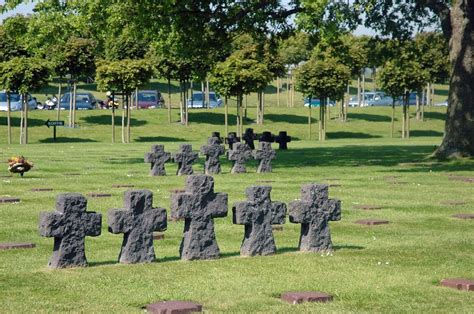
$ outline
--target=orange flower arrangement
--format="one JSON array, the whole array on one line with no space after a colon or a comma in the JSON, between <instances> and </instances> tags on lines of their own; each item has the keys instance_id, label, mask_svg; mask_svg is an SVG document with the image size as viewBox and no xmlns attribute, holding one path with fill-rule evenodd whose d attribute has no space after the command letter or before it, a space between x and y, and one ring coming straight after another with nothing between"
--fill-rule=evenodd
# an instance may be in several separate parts
<instances>
[{"instance_id":1,"label":"orange flower arrangement","mask_svg":"<svg viewBox=\"0 0 474 314\"><path fill-rule=\"evenodd\" d=\"M26 160L24 156L14 156L8 159L8 161L9 167L8 165L8 170L12 173L19 173L22 178L24 174L24 173L29 171L33 166L33 163L32 163L27 160Z\"/></svg>"}]
</instances>

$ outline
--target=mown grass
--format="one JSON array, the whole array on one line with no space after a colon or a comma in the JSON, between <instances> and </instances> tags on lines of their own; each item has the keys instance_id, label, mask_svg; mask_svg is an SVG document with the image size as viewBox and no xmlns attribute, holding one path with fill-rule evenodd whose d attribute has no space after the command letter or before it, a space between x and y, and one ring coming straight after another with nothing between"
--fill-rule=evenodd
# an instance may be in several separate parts
<instances>
[{"instance_id":1,"label":"mown grass","mask_svg":"<svg viewBox=\"0 0 474 314\"><path fill-rule=\"evenodd\" d=\"M189 128L177 124L177 111L173 113L173 124L168 124L165 110L144 110L132 112L132 144L110 144L110 110L78 112L78 129L58 128L58 143L51 143L52 131L43 125L45 119L55 119L55 112L31 112L30 145L6 145L5 114L0 115L0 161L12 155L23 154L35 163L35 168L23 178L7 176L6 161L0 171L0 196L14 196L22 199L18 204L0 204L0 242L29 241L38 244L35 249L0 251L0 312L140 312L145 305L155 301L177 299L198 301L211 312L474 312L474 294L440 287L439 282L442 278L457 277L474 278L472 263L474 248L473 221L451 218L454 213L473 213L474 196L472 183L452 180L448 174L474 177L474 161L468 160L441 163L424 159L440 143L443 130L445 108L429 108L424 122L411 121L412 137L407 140L389 138L389 108L351 108L346 124L332 118L328 126L328 142L308 140L306 109L268 108L265 126L255 126L251 120L246 122L258 132L286 130L295 140L289 144L290 150L277 153L273 174L256 175L256 162L250 162L248 174L230 175L230 162L223 160L223 174L215 176L215 191L229 193L229 204L246 199L243 192L248 185L272 184L272 199L287 202L299 198L301 185L310 182L341 184L330 188L330 197L342 199L343 215L342 221L330 223L335 251L330 256L297 252L299 225L285 223L283 231L274 233L278 251L275 256L243 258L238 255L244 227L233 225L231 215L215 220L217 239L223 256L219 260L182 262L178 253L183 227L183 222L169 222L164 241L155 241L157 262L145 265L121 265L116 262L122 238L107 231L105 215L108 208L122 208L123 189L112 188L112 184L129 184L154 191L154 205L169 208L169 190L183 188L185 178L173 176L177 165L167 164L167 177L148 177L149 166L143 163L144 153L155 143L164 143L167 151L176 151L180 143L191 143L196 151L213 130L224 133L223 110L191 110ZM103 213L102 236L86 239L86 253L91 267L81 269L49 270L46 266L52 251L53 239L38 236L38 212L54 210L54 195L64 192L104 192L113 194L111 198L89 198L88 209ZM283 303L278 298L280 293L291 290L320 290L334 295L334 302L323 304L310 303L294 306ZM390 220L390 225L370 227L353 224L357 219L380 218ZM384 206L382 210L368 211L353 209L356 204L372 204ZM467 204L458 206L441 205L445 200L463 200ZM31 188L52 187L54 192L31 192ZM203 173L203 158L194 168L197 173ZM255 118L255 108L249 108L249 119ZM18 142L17 129L13 139ZM117 127L117 142L120 137Z\"/></svg>"}]
</instances>

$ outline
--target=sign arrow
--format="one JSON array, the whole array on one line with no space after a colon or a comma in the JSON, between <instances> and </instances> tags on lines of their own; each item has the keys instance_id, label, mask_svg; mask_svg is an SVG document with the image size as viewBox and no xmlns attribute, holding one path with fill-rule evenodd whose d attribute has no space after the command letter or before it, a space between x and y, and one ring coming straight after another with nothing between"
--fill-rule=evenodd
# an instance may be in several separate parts
<instances>
[{"instance_id":1,"label":"sign arrow","mask_svg":"<svg viewBox=\"0 0 474 314\"><path fill-rule=\"evenodd\" d=\"M63 126L65 125L64 121L57 120L55 121L51 121L48 119L45 123L45 124L49 129L50 127L51 126L55 126L53 127L59 126Z\"/></svg>"}]
</instances>

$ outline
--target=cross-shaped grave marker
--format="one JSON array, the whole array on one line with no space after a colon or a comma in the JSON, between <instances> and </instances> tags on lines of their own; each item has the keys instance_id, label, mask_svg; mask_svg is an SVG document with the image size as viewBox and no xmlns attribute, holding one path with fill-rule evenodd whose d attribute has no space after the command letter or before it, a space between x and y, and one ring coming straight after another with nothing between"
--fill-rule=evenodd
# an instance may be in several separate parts
<instances>
[{"instance_id":1,"label":"cross-shaped grave marker","mask_svg":"<svg viewBox=\"0 0 474 314\"><path fill-rule=\"evenodd\" d=\"M259 145L259 149L253 152L254 159L258 161L259 163L257 170L257 174L258 173L272 172L271 160L276 158L276 153L271 147L271 143L265 142L260 142Z\"/></svg>"},{"instance_id":2,"label":"cross-shaped grave marker","mask_svg":"<svg viewBox=\"0 0 474 314\"><path fill-rule=\"evenodd\" d=\"M110 232L115 234L124 233L122 245L119 257L119 262L128 264L133 263L139 263L152 262L156 259L153 244L153 231L165 231L167 227L166 209L162 208L153 208L153 193L148 190L129 190L124 193L124 209L108 209L107 218Z\"/></svg>"},{"instance_id":3,"label":"cross-shaped grave marker","mask_svg":"<svg viewBox=\"0 0 474 314\"><path fill-rule=\"evenodd\" d=\"M210 174L219 174L221 171L221 167L219 159L219 156L225 154L225 149L223 145L220 145L220 141L218 137L209 137L206 145L201 146L201 153L206 156L205 165L205 174L209 175Z\"/></svg>"},{"instance_id":4,"label":"cross-shaped grave marker","mask_svg":"<svg viewBox=\"0 0 474 314\"><path fill-rule=\"evenodd\" d=\"M233 163L232 170L231 168L231 173L244 173L246 172L246 168L245 163L252 158L252 152L248 146L244 143L237 142L232 145L232 149L228 151L228 159L232 161Z\"/></svg>"},{"instance_id":5,"label":"cross-shaped grave marker","mask_svg":"<svg viewBox=\"0 0 474 314\"><path fill-rule=\"evenodd\" d=\"M247 128L243 136L243 138L244 142L248 145L251 150L255 149L254 140L258 139L257 138L256 134L254 134L254 132L253 128Z\"/></svg>"},{"instance_id":6,"label":"cross-shaped grave marker","mask_svg":"<svg viewBox=\"0 0 474 314\"><path fill-rule=\"evenodd\" d=\"M270 198L272 186L251 186L246 189L247 201L234 203L232 210L233 214L233 223L238 224L245 225L245 233L240 252L243 256L266 255L274 254L276 250L272 229L273 224L285 224L286 206L283 202L272 202Z\"/></svg>"},{"instance_id":7,"label":"cross-shaped grave marker","mask_svg":"<svg viewBox=\"0 0 474 314\"><path fill-rule=\"evenodd\" d=\"M178 163L178 166L177 175L189 175L193 174L192 164L198 159L198 153L196 152L192 152L192 145L188 144L181 144L180 147L179 151L173 154L173 160Z\"/></svg>"},{"instance_id":8,"label":"cross-shaped grave marker","mask_svg":"<svg viewBox=\"0 0 474 314\"><path fill-rule=\"evenodd\" d=\"M207 259L218 258L220 251L215 237L213 217L214 218L227 216L228 195L225 193L214 193L214 179L210 176L202 175L187 176L186 185L186 191L183 193L175 193L171 195L171 209L173 218L185 218L185 223L183 237L180 247L180 253L181 259L187 260L198 259Z\"/></svg>"},{"instance_id":9,"label":"cross-shaped grave marker","mask_svg":"<svg viewBox=\"0 0 474 314\"><path fill-rule=\"evenodd\" d=\"M279 150L287 150L288 148L287 143L291 142L291 137L287 135L287 132L285 131L280 131L278 136L275 137L275 142L279 143Z\"/></svg>"},{"instance_id":10,"label":"cross-shaped grave marker","mask_svg":"<svg viewBox=\"0 0 474 314\"><path fill-rule=\"evenodd\" d=\"M239 136L238 138L236 132L229 132L228 135L229 136L225 138L226 143L229 145L229 150L232 149L233 144L241 141Z\"/></svg>"},{"instance_id":11,"label":"cross-shaped grave marker","mask_svg":"<svg viewBox=\"0 0 474 314\"><path fill-rule=\"evenodd\" d=\"M164 145L152 145L151 150L152 151L145 154L144 162L151 164L150 176L162 176L166 175L164 164L169 161L170 161L171 157L170 153L164 151Z\"/></svg>"},{"instance_id":12,"label":"cross-shaped grave marker","mask_svg":"<svg viewBox=\"0 0 474 314\"><path fill-rule=\"evenodd\" d=\"M83 266L87 266L87 260L85 254L85 236L98 236L101 232L101 214L93 212L86 212L87 200L83 195L76 193L59 194L56 199L56 210L53 212L40 212L39 232L41 236L48 237L54 237L54 245L53 254L49 262L48 266L52 268L61 268Z\"/></svg>"},{"instance_id":13,"label":"cross-shaped grave marker","mask_svg":"<svg viewBox=\"0 0 474 314\"><path fill-rule=\"evenodd\" d=\"M336 221L341 219L341 201L328 198L328 185L320 184L308 184L301 187L301 200L289 202L289 218L291 223L301 223L301 230L299 244L299 249L302 251L317 252L332 251L332 245L329 226L329 221Z\"/></svg>"}]
</instances>

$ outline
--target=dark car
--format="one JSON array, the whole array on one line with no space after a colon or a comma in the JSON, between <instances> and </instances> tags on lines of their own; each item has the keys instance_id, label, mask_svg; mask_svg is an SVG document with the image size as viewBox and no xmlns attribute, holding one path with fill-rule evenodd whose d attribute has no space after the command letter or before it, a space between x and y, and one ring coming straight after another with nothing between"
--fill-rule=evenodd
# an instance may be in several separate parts
<instances>
[{"instance_id":1,"label":"dark car","mask_svg":"<svg viewBox=\"0 0 474 314\"><path fill-rule=\"evenodd\" d=\"M138 93L138 108L141 109L159 108L164 106L164 100L160 92L155 90L139 90ZM132 96L133 102L135 99L135 92Z\"/></svg>"},{"instance_id":2,"label":"dark car","mask_svg":"<svg viewBox=\"0 0 474 314\"><path fill-rule=\"evenodd\" d=\"M76 94L76 110L84 110L95 109L97 106L97 101L93 94L88 92L79 92L77 93ZM70 101L72 94L73 93L67 93L62 96L60 100L60 104L59 105L61 110L68 109L70 108Z\"/></svg>"}]
</instances>

